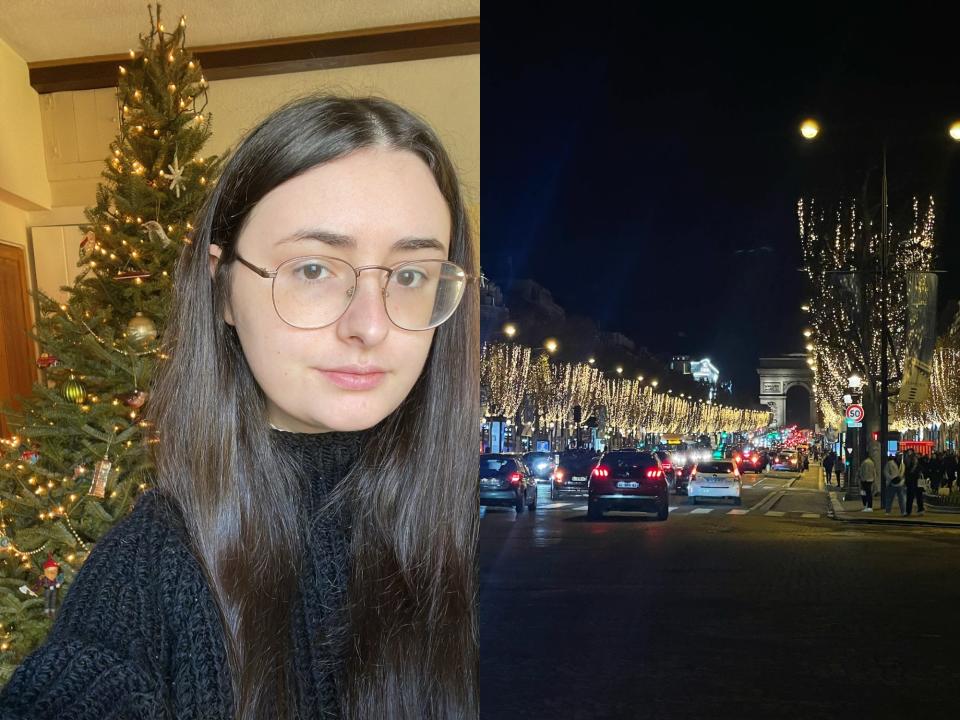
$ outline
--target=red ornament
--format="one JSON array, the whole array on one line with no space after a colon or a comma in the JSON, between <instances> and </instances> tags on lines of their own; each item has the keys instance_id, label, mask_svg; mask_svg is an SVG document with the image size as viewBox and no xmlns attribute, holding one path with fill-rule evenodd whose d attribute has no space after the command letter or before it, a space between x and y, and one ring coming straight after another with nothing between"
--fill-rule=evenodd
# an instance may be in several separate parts
<instances>
[{"instance_id":1,"label":"red ornament","mask_svg":"<svg viewBox=\"0 0 960 720\"><path fill-rule=\"evenodd\" d=\"M23 452L20 456L21 460L32 464L36 464L38 460L40 455L38 451L34 450L28 450Z\"/></svg>"},{"instance_id":2,"label":"red ornament","mask_svg":"<svg viewBox=\"0 0 960 720\"><path fill-rule=\"evenodd\" d=\"M36 362L38 368L45 369L59 365L59 358L45 352L39 356Z\"/></svg>"}]
</instances>

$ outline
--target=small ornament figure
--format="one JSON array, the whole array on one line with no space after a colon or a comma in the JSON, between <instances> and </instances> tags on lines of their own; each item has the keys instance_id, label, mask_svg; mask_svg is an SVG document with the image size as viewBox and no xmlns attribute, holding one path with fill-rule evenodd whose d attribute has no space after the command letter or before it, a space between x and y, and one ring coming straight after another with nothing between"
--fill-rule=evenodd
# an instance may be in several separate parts
<instances>
[{"instance_id":1,"label":"small ornament figure","mask_svg":"<svg viewBox=\"0 0 960 720\"><path fill-rule=\"evenodd\" d=\"M20 458L23 461L28 462L31 464L37 464L39 457L39 452L36 450L28 450L21 453Z\"/></svg>"},{"instance_id":2,"label":"small ornament figure","mask_svg":"<svg viewBox=\"0 0 960 720\"><path fill-rule=\"evenodd\" d=\"M63 584L64 577L57 562L53 558L52 554L48 553L48 557L43 566L43 576L40 577L37 583L37 588L43 590L45 602L45 607L44 611L48 618L55 618L59 602L59 589Z\"/></svg>"},{"instance_id":3,"label":"small ornament figure","mask_svg":"<svg viewBox=\"0 0 960 720\"><path fill-rule=\"evenodd\" d=\"M96 234L91 230L86 233L80 244L80 251L81 259L89 255L93 252L96 240Z\"/></svg>"},{"instance_id":4,"label":"small ornament figure","mask_svg":"<svg viewBox=\"0 0 960 720\"><path fill-rule=\"evenodd\" d=\"M98 461L94 469L94 476L88 494L100 498L105 498L105 490L112 465L106 455L102 460Z\"/></svg>"},{"instance_id":5,"label":"small ornament figure","mask_svg":"<svg viewBox=\"0 0 960 720\"><path fill-rule=\"evenodd\" d=\"M136 390L128 394L119 395L118 398L126 405L135 409L139 409L144 405L148 398L148 392Z\"/></svg>"},{"instance_id":6,"label":"small ornament figure","mask_svg":"<svg viewBox=\"0 0 960 720\"><path fill-rule=\"evenodd\" d=\"M157 338L157 328L153 320L139 312L129 321L126 330L126 334L131 343L140 347L144 347Z\"/></svg>"},{"instance_id":7,"label":"small ornament figure","mask_svg":"<svg viewBox=\"0 0 960 720\"><path fill-rule=\"evenodd\" d=\"M76 481L79 477L80 478L86 474L86 467L82 465L74 467L73 476L72 480Z\"/></svg>"},{"instance_id":8,"label":"small ornament figure","mask_svg":"<svg viewBox=\"0 0 960 720\"><path fill-rule=\"evenodd\" d=\"M46 369L60 365L59 364L59 359L55 356L54 356L45 352L40 354L40 355L36 362L38 368L42 369Z\"/></svg>"},{"instance_id":9,"label":"small ornament figure","mask_svg":"<svg viewBox=\"0 0 960 720\"><path fill-rule=\"evenodd\" d=\"M154 220L143 223L142 227L148 230L148 235L152 237L155 236L162 242L163 247L167 247L172 241L167 235L160 223Z\"/></svg>"},{"instance_id":10,"label":"small ornament figure","mask_svg":"<svg viewBox=\"0 0 960 720\"><path fill-rule=\"evenodd\" d=\"M167 167L172 172L169 174L161 171L160 175L166 179L170 180L170 188L175 191L176 197L179 198L181 191L181 187L183 183L183 175L184 169L179 166L177 153L175 151L175 157L173 163Z\"/></svg>"}]
</instances>

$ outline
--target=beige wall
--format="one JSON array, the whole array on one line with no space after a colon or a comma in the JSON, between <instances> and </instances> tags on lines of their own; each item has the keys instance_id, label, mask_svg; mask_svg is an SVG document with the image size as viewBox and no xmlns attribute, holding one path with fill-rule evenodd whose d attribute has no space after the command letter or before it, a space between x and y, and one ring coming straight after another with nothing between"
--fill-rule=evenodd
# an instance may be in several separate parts
<instances>
[{"instance_id":1,"label":"beige wall","mask_svg":"<svg viewBox=\"0 0 960 720\"><path fill-rule=\"evenodd\" d=\"M479 201L480 55L464 56L210 82L207 111L211 113L213 133L203 154L221 154L236 142L242 134L280 104L296 96L320 90L353 95L370 94L385 96L420 114L437 130L459 169L471 205ZM40 104L43 122L46 160L54 206L83 206L93 204L96 187L110 141L118 132L116 104L111 90L54 93L43 97Z\"/></svg>"}]
</instances>

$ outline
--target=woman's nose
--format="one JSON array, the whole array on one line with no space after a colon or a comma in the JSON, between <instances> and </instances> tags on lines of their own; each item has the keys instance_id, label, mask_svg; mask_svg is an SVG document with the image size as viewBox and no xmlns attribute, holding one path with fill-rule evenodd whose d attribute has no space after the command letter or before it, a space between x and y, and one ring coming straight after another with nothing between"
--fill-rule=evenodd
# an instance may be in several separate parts
<instances>
[{"instance_id":1,"label":"woman's nose","mask_svg":"<svg viewBox=\"0 0 960 720\"><path fill-rule=\"evenodd\" d=\"M344 339L355 337L362 339L366 344L372 344L380 341L386 336L392 324L386 312L383 286L384 280L382 272L360 272L348 307L338 324L338 332Z\"/></svg>"}]
</instances>

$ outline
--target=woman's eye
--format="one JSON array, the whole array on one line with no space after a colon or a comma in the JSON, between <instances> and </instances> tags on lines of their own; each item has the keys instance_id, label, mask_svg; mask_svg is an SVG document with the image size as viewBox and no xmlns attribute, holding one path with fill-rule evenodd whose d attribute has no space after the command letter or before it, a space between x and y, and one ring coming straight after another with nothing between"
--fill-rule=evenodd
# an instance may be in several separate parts
<instances>
[{"instance_id":1,"label":"woman's eye","mask_svg":"<svg viewBox=\"0 0 960 720\"><path fill-rule=\"evenodd\" d=\"M417 287L421 285L427 276L423 271L410 268L406 268L396 273L396 280L397 284L403 287Z\"/></svg>"},{"instance_id":2,"label":"woman's eye","mask_svg":"<svg viewBox=\"0 0 960 720\"><path fill-rule=\"evenodd\" d=\"M324 276L324 272L328 273L328 269L322 264L315 262L307 263L297 268L297 273L299 273L303 279L310 280L317 280Z\"/></svg>"}]
</instances>

